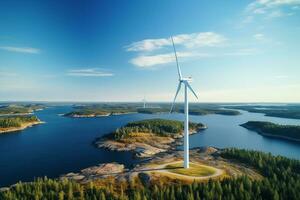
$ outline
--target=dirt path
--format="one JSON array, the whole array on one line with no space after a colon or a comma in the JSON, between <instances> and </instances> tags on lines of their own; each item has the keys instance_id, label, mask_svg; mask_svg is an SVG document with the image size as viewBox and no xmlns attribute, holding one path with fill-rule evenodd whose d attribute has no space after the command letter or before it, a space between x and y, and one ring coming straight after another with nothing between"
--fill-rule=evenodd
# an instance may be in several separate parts
<instances>
[{"instance_id":1,"label":"dirt path","mask_svg":"<svg viewBox=\"0 0 300 200\"><path fill-rule=\"evenodd\" d=\"M211 168L215 170L215 173L211 175L205 176L200 176L202 177L196 176L192 176L180 174L168 171L169 170L165 168L167 167L165 166L180 163L182 162L180 161L176 161L178 162L174 162L160 165L155 166L155 168L148 168L149 172L162 173L168 175L169 175L175 178L175 177L184 179L193 180L204 180L212 178L215 178L220 176L224 174L224 170L216 168L206 165L195 163L192 164L208 167Z\"/></svg>"}]
</instances>

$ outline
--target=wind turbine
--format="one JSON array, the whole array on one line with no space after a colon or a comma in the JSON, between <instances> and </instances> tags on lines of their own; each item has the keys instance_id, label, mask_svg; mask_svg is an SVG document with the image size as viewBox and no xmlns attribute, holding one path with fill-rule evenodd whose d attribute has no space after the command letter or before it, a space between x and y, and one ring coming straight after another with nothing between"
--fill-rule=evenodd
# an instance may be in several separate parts
<instances>
[{"instance_id":1,"label":"wind turbine","mask_svg":"<svg viewBox=\"0 0 300 200\"><path fill-rule=\"evenodd\" d=\"M144 95L143 102L143 108L146 108L146 99Z\"/></svg>"},{"instance_id":2,"label":"wind turbine","mask_svg":"<svg viewBox=\"0 0 300 200\"><path fill-rule=\"evenodd\" d=\"M179 67L178 60L175 46L172 36L171 38L172 42L175 56L178 73L179 79L179 83L177 89L171 108L170 113L172 112L176 98L181 88L181 84L184 84L184 101L184 113L185 117L184 124L184 168L189 168L189 114L188 109L189 111L188 105L189 107L188 98L188 89L192 92L197 99L199 98L193 90L190 84L192 81L191 77L185 78L182 77L180 66Z\"/></svg>"}]
</instances>

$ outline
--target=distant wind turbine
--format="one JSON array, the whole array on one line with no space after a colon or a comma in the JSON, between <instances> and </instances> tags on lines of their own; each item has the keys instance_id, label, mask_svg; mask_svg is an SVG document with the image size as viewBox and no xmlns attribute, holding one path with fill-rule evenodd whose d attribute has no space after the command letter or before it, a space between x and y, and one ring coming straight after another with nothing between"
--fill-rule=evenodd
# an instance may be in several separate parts
<instances>
[{"instance_id":1,"label":"distant wind turbine","mask_svg":"<svg viewBox=\"0 0 300 200\"><path fill-rule=\"evenodd\" d=\"M179 83L177 89L171 108L170 113L172 112L176 99L181 87L181 84L184 84L185 89L184 94L185 94L184 99L185 100L184 105L184 112L185 116L184 125L184 168L189 168L189 114L188 109L189 111L188 105L189 107L188 98L188 89L194 94L197 99L198 99L198 97L190 85L190 81L191 83L192 81L191 77L185 78L182 77L180 66L179 67L178 60L175 46L172 36L171 39L172 41L174 52L179 78Z\"/></svg>"},{"instance_id":2,"label":"distant wind turbine","mask_svg":"<svg viewBox=\"0 0 300 200\"><path fill-rule=\"evenodd\" d=\"M146 98L144 96L143 101L143 108L146 108Z\"/></svg>"}]
</instances>

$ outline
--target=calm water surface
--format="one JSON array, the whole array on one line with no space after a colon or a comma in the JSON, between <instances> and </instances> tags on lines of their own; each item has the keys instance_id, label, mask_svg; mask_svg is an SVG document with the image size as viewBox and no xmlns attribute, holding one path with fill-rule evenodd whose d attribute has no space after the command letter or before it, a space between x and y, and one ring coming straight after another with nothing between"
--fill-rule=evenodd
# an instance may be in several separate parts
<instances>
[{"instance_id":1,"label":"calm water surface","mask_svg":"<svg viewBox=\"0 0 300 200\"><path fill-rule=\"evenodd\" d=\"M58 107L51 107L41 111L36 112L37 116L46 123L29 128L20 132L0 135L0 186L6 186L15 183L20 180L25 181L30 181L37 177L45 176L52 177L57 177L62 174L70 172L76 172L84 168L101 163L110 162L117 162L125 164L127 167L138 162L138 160L133 159L131 153L125 152L108 152L110 151L95 148L92 144L95 138L108 133L125 124L131 121L152 118L161 118L183 120L183 114L163 114L159 115L133 114L94 118L70 118L59 116L59 114L66 113L72 109L66 106L60 106ZM207 146L213 146L222 148L227 147L235 147L265 151L277 155L281 155L293 158L300 159L300 144L296 143L263 137L256 133L239 126L239 124L252 120L268 121L283 124L300 125L300 120L271 117L267 117L262 114L241 111L243 115L235 116L214 115L198 116L190 116L190 120L194 122L201 122L207 125L208 129L198 134L190 136L190 147Z\"/></svg>"}]
</instances>

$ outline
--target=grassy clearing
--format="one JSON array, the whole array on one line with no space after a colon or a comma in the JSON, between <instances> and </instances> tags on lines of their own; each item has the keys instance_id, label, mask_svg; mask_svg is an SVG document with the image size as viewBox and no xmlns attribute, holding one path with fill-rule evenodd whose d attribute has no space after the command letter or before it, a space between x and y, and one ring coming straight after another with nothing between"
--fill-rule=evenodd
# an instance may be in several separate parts
<instances>
[{"instance_id":1,"label":"grassy clearing","mask_svg":"<svg viewBox=\"0 0 300 200\"><path fill-rule=\"evenodd\" d=\"M192 176L199 176L197 177L206 176L210 176L216 173L216 170L213 168L208 166L191 163L190 164L190 168L188 169L183 168L183 164L181 161L180 163L176 163L168 165L164 168L168 169L169 172L175 173L183 175Z\"/></svg>"}]
</instances>

